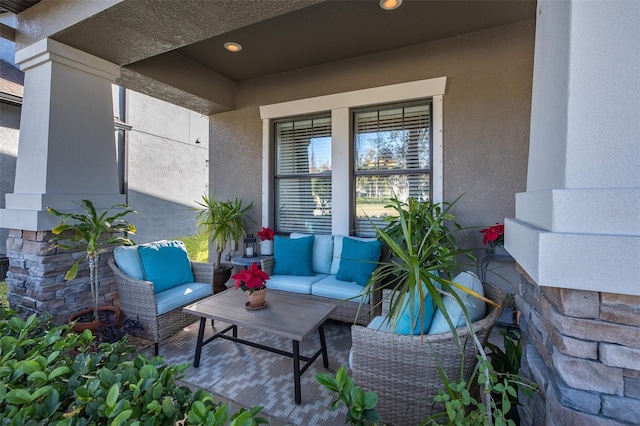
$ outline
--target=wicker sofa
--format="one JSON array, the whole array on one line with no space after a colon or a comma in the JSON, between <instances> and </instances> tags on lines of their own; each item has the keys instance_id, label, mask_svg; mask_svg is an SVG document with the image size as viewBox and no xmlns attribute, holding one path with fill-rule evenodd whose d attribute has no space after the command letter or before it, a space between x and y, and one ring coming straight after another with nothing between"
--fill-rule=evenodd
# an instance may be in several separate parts
<instances>
[{"instance_id":1,"label":"wicker sofa","mask_svg":"<svg viewBox=\"0 0 640 426\"><path fill-rule=\"evenodd\" d=\"M327 235L317 236L314 242L313 251L313 264L314 274L310 276L303 276L274 274L274 257L261 260L261 268L271 276L267 284L270 293L275 293L337 305L330 317L332 319L366 325L375 315L375 311L379 311L380 291L375 291L369 295L361 295L362 284L340 280L338 274L341 265L343 242L345 238L362 243L372 243L375 238L363 238ZM311 235L291 233L290 238L303 238ZM276 240L276 250L278 249Z\"/></svg>"},{"instance_id":2,"label":"wicker sofa","mask_svg":"<svg viewBox=\"0 0 640 426\"><path fill-rule=\"evenodd\" d=\"M399 335L357 325L352 328L352 375L355 382L364 389L375 391L379 397L377 410L386 423L396 425L412 425L419 424L434 412L442 411L442 407L434 406L433 398L444 386L437 370L436 356L444 368L448 377L455 381L459 379L462 357L460 348L454 340L451 332L423 336ZM487 314L483 319L473 323L473 328L480 342L485 345L491 331L502 311L502 307L487 305ZM467 328L458 328L458 334L465 347L464 366L465 380L468 380L477 361L477 351ZM505 294L497 287L491 284L483 283L485 296L502 306ZM382 306L382 315L388 312L388 297L385 289Z\"/></svg>"},{"instance_id":3,"label":"wicker sofa","mask_svg":"<svg viewBox=\"0 0 640 426\"><path fill-rule=\"evenodd\" d=\"M113 271L118 287L121 311L129 318L137 320L142 327L130 333L154 342L154 353L158 354L160 341L174 334L197 320L194 316L183 312L182 308L186 305L212 295L213 264L188 261L193 275L193 282L177 284L170 288L162 289L156 288L155 283L144 278L144 268L141 272L125 267L120 259L120 268L112 256L108 261L108 265ZM115 250L122 249L127 257L134 262L138 253L136 245L131 247L119 247ZM122 259L121 253L115 252L114 257ZM173 269L174 265L168 263L165 267Z\"/></svg>"}]
</instances>

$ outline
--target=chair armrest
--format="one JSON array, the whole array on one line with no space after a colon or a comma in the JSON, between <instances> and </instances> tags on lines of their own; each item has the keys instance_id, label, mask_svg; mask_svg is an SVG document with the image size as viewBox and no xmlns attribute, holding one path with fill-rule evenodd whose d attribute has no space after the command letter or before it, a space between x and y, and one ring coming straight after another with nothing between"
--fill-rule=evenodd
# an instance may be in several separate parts
<instances>
[{"instance_id":1,"label":"chair armrest","mask_svg":"<svg viewBox=\"0 0 640 426\"><path fill-rule=\"evenodd\" d=\"M149 310L149 305L153 305L153 309L156 310L154 287L152 282L143 280L138 280L125 275L117 266L113 258L109 258L107 263L112 270L118 287L120 302L124 310L130 310L142 307Z\"/></svg>"},{"instance_id":2,"label":"chair armrest","mask_svg":"<svg viewBox=\"0 0 640 426\"><path fill-rule=\"evenodd\" d=\"M210 263L207 263L191 261L191 265L194 277L195 282L202 283L213 283L214 266Z\"/></svg>"}]
</instances>

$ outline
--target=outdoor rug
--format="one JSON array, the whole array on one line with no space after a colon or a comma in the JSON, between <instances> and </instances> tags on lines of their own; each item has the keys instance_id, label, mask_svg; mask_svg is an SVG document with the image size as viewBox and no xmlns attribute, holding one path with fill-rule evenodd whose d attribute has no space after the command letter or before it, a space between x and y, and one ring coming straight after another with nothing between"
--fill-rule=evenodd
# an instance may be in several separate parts
<instances>
[{"instance_id":1,"label":"outdoor rug","mask_svg":"<svg viewBox=\"0 0 640 426\"><path fill-rule=\"evenodd\" d=\"M217 339L203 347L199 369L192 367L199 323L195 323L160 344L160 353L168 364L189 363L183 382L191 387L201 387L243 407L264 406L262 412L285 423L295 425L344 425L346 409L342 407L336 411L331 411L331 403L337 395L326 390L316 382L315 375L320 372L327 372L335 376L339 366L348 366L348 355L351 344L350 324L330 320L325 323L325 333L329 358L329 369L324 369L321 355L301 377L301 388L302 400L300 406L294 403L293 363L291 358L223 339ZM238 327L239 338L292 352L292 340ZM318 333L314 332L300 344L300 355L311 356L320 346ZM205 339L214 333L208 320ZM227 327L226 323L215 321L216 329L221 330ZM151 347L142 351L149 356L152 352Z\"/></svg>"}]
</instances>

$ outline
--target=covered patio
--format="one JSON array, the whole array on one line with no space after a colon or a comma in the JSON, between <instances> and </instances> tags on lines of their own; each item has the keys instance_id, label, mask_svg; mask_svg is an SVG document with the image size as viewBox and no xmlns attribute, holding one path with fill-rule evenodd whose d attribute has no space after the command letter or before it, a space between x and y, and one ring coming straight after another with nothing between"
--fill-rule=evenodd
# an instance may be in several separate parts
<instances>
[{"instance_id":1,"label":"covered patio","mask_svg":"<svg viewBox=\"0 0 640 426\"><path fill-rule=\"evenodd\" d=\"M452 201L462 195L454 212L466 227L506 222L506 246L516 263L499 266L516 298L526 345L521 373L537 382L545 395L522 401L522 424L634 424L640 416L640 148L640 55L637 48L640 24L640 3L633 1L404 1L398 9L384 11L377 1L267 0L173 1L106 0L99 2L41 0L19 7L16 31L2 26L2 36L16 40L16 61L26 73L14 191L0 211L0 227L8 229L9 301L22 312L48 311L60 317L82 305L75 289L60 279L60 258L51 259L45 251L54 222L45 207L71 211L75 201L88 197L103 209L122 200L115 158L111 83L123 86L210 116L209 185L222 198L240 197L254 203L255 231L264 225L288 232L280 204L284 179L299 177L278 172L275 125L320 118L330 123L330 169L322 169L324 179L334 183L326 195L332 212L324 225L329 234L353 235L358 232L356 149L353 140L355 113L427 101L430 115L429 163L419 171L429 178L427 197L434 201ZM481 247L480 233L469 232L468 247ZM228 41L242 46L236 53L224 49ZM104 291L110 303L117 299L117 291Z\"/></svg>"}]
</instances>

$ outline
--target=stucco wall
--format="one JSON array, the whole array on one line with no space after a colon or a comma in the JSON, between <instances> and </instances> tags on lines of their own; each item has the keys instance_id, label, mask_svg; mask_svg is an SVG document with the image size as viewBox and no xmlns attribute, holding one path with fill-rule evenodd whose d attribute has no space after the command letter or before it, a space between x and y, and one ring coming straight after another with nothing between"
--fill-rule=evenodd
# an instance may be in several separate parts
<instances>
[{"instance_id":1,"label":"stucco wall","mask_svg":"<svg viewBox=\"0 0 640 426\"><path fill-rule=\"evenodd\" d=\"M19 134L20 114L20 108L16 106L0 103L0 209L5 208L5 194L13 192ZM0 227L0 253L6 253L6 240L8 236L8 230Z\"/></svg>"},{"instance_id":2,"label":"stucco wall","mask_svg":"<svg viewBox=\"0 0 640 426\"><path fill-rule=\"evenodd\" d=\"M535 22L529 22L471 34L380 54L372 55L249 81L239 86L236 111L211 116L211 163L210 184L223 196L238 196L255 201L254 219L259 220L261 192L260 166L261 162L262 128L258 107L267 104L410 81L444 76L448 78L444 101L444 196L449 202L464 193L457 206L457 214L463 224L469 226L490 225L514 214L514 194L525 190L529 132ZM474 230L469 233L469 245L481 246L481 236ZM502 272L515 283L520 279L512 267Z\"/></svg>"},{"instance_id":3,"label":"stucco wall","mask_svg":"<svg viewBox=\"0 0 640 426\"><path fill-rule=\"evenodd\" d=\"M195 201L200 199L202 194L208 192L208 147L209 143L208 126L208 117L133 91L127 91L127 123L133 129L127 132L128 171L127 184L128 188L127 201L130 206L142 214L131 219L138 229L134 240L138 243L185 236L195 233Z\"/></svg>"}]
</instances>

